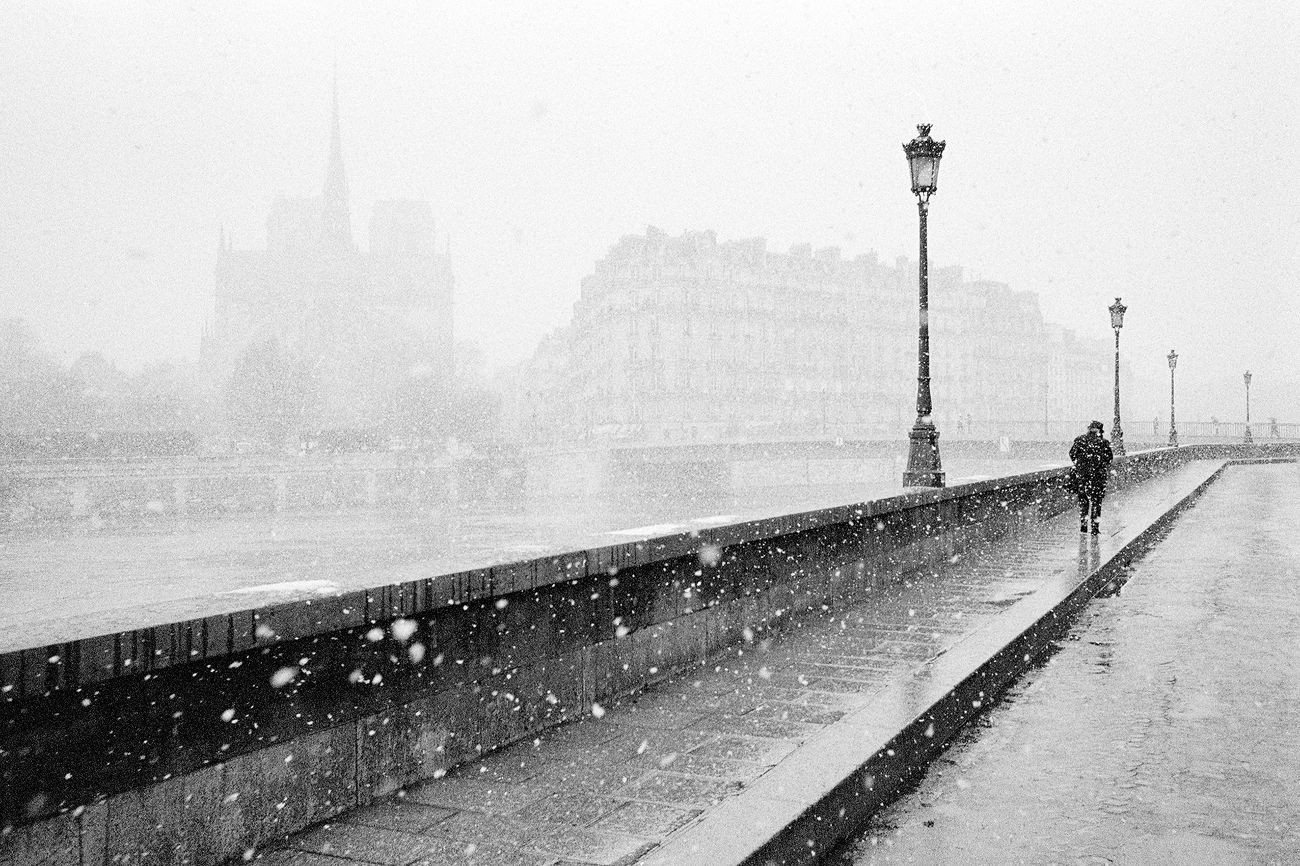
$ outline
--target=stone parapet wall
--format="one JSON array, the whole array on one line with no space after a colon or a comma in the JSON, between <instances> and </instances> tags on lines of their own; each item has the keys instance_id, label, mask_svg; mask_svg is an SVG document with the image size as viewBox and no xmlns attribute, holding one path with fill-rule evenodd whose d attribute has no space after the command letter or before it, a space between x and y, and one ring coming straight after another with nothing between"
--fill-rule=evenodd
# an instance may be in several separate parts
<instances>
[{"instance_id":1,"label":"stone parapet wall","mask_svg":"<svg viewBox=\"0 0 1300 866\"><path fill-rule=\"evenodd\" d=\"M1071 507L1062 470L1050 470L938 490L921 490L882 500L582 551L355 592L6 653L0 662L0 866L38 863L96 864L150 858L162 863L218 863L554 724L573 718L703 662L722 648L848 604L988 538ZM1217 456L1188 448L1137 453L1116 462L1116 485L1134 483L1193 458Z\"/></svg>"}]
</instances>

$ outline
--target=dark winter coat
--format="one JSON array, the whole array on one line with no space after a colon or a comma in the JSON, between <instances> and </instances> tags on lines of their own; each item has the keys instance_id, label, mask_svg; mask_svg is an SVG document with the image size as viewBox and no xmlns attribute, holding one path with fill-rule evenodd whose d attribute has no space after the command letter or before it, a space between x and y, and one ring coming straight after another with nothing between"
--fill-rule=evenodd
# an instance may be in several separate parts
<instances>
[{"instance_id":1,"label":"dark winter coat","mask_svg":"<svg viewBox=\"0 0 1300 866\"><path fill-rule=\"evenodd\" d=\"M1077 493L1094 497L1104 496L1109 470L1109 466L1113 459L1113 453L1110 443L1100 436L1095 438L1085 434L1075 438L1068 454L1074 465L1070 487Z\"/></svg>"}]
</instances>

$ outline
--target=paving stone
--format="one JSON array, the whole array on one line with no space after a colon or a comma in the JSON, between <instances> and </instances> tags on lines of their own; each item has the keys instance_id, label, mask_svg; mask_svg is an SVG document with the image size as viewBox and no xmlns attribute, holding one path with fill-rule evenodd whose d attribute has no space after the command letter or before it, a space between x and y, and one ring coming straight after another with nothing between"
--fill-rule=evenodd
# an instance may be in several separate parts
<instances>
[{"instance_id":1,"label":"paving stone","mask_svg":"<svg viewBox=\"0 0 1300 866\"><path fill-rule=\"evenodd\" d=\"M702 718L706 714L692 709L675 710L663 708L646 708L631 706L622 709L619 720L640 726L670 730L682 729Z\"/></svg>"},{"instance_id":2,"label":"paving stone","mask_svg":"<svg viewBox=\"0 0 1300 866\"><path fill-rule=\"evenodd\" d=\"M427 835L445 837L467 843L481 843L488 842L514 846L522 846L537 828L513 817L474 811L462 811L432 826L423 832Z\"/></svg>"},{"instance_id":3,"label":"paving stone","mask_svg":"<svg viewBox=\"0 0 1300 866\"><path fill-rule=\"evenodd\" d=\"M591 829L628 834L642 837L663 838L701 814L700 809L684 809L663 804L638 801L627 801L591 825Z\"/></svg>"},{"instance_id":4,"label":"paving stone","mask_svg":"<svg viewBox=\"0 0 1300 866\"><path fill-rule=\"evenodd\" d=\"M294 848L284 848L273 850L269 850L258 853L252 862L256 866L347 866L355 861L338 857L301 850Z\"/></svg>"},{"instance_id":5,"label":"paving stone","mask_svg":"<svg viewBox=\"0 0 1300 866\"><path fill-rule=\"evenodd\" d=\"M648 769L661 769L689 775L730 779L744 782L753 780L770 768L766 765L732 760L724 758L688 753L671 753L661 756L642 756L633 762Z\"/></svg>"},{"instance_id":6,"label":"paving stone","mask_svg":"<svg viewBox=\"0 0 1300 866\"><path fill-rule=\"evenodd\" d=\"M630 725L621 726L622 734L617 742L627 750L627 759L648 755L659 755L691 749L711 739L713 735L701 730L681 730L667 731Z\"/></svg>"},{"instance_id":7,"label":"paving stone","mask_svg":"<svg viewBox=\"0 0 1300 866\"><path fill-rule=\"evenodd\" d=\"M338 821L385 829L419 832L455 813L452 809L428 805L396 797L391 797L372 805L352 810L339 816Z\"/></svg>"},{"instance_id":8,"label":"paving stone","mask_svg":"<svg viewBox=\"0 0 1300 866\"><path fill-rule=\"evenodd\" d=\"M867 694L878 691L884 687L891 678L883 675L878 678L874 678L870 680L851 680L829 677L816 679L809 685L812 690L854 694Z\"/></svg>"},{"instance_id":9,"label":"paving stone","mask_svg":"<svg viewBox=\"0 0 1300 866\"><path fill-rule=\"evenodd\" d=\"M799 747L797 742L782 739L728 735L707 742L692 750L691 754L703 757L717 757L732 760L771 765L776 763Z\"/></svg>"},{"instance_id":10,"label":"paving stone","mask_svg":"<svg viewBox=\"0 0 1300 866\"><path fill-rule=\"evenodd\" d=\"M846 693L810 690L797 699L788 702L792 704L819 708L820 709L847 712L861 706L866 702L866 698L860 693Z\"/></svg>"},{"instance_id":11,"label":"paving stone","mask_svg":"<svg viewBox=\"0 0 1300 866\"><path fill-rule=\"evenodd\" d=\"M296 849L387 866L405 866L431 854L443 846L442 842L429 837L396 830L386 830L357 824L335 823L322 826L291 838L290 845Z\"/></svg>"},{"instance_id":12,"label":"paving stone","mask_svg":"<svg viewBox=\"0 0 1300 866\"><path fill-rule=\"evenodd\" d=\"M818 725L826 725L834 723L845 715L844 711L834 710L828 710L792 703L779 703L760 706L745 714L746 717L767 718L783 721L792 721Z\"/></svg>"},{"instance_id":13,"label":"paving stone","mask_svg":"<svg viewBox=\"0 0 1300 866\"><path fill-rule=\"evenodd\" d=\"M787 695L793 694L797 695L808 688L810 682L818 677L818 671L782 671L778 663L773 662L775 666L768 669L767 676L763 676L761 668L745 674L753 680L751 684L755 687L767 690L772 689L785 689Z\"/></svg>"},{"instance_id":14,"label":"paving stone","mask_svg":"<svg viewBox=\"0 0 1300 866\"><path fill-rule=\"evenodd\" d=\"M565 827L552 827L538 835L530 843L530 847L540 851L563 856L570 860L603 866L633 862L638 856L654 847L653 841L628 835Z\"/></svg>"},{"instance_id":15,"label":"paving stone","mask_svg":"<svg viewBox=\"0 0 1300 866\"><path fill-rule=\"evenodd\" d=\"M591 718L584 718L578 721L550 728L536 735L535 739L540 739L544 748L561 750L595 746L618 736L620 732L613 721L596 720Z\"/></svg>"},{"instance_id":16,"label":"paving stone","mask_svg":"<svg viewBox=\"0 0 1300 866\"><path fill-rule=\"evenodd\" d=\"M533 737L494 752L473 766L465 768L467 778L489 779L495 781L526 781L544 770L551 747L538 737Z\"/></svg>"},{"instance_id":17,"label":"paving stone","mask_svg":"<svg viewBox=\"0 0 1300 866\"><path fill-rule=\"evenodd\" d=\"M824 725L807 724L795 721L781 720L747 714L740 716L728 716L710 720L700 724L708 726L704 729L720 732L744 734L785 739L803 739L822 729Z\"/></svg>"},{"instance_id":18,"label":"paving stone","mask_svg":"<svg viewBox=\"0 0 1300 866\"><path fill-rule=\"evenodd\" d=\"M530 804L514 815L518 820L531 826L546 826L557 824L576 826L587 826L622 804L623 800L595 797L582 793L556 792L541 800Z\"/></svg>"},{"instance_id":19,"label":"paving stone","mask_svg":"<svg viewBox=\"0 0 1300 866\"><path fill-rule=\"evenodd\" d=\"M729 709L721 711L717 714L740 715L758 705L765 702L786 701L795 700L806 693L806 686L801 685L797 688L786 688L770 685L767 678L762 675L761 668L755 672L755 679L751 682L747 681L743 687L738 688L736 698Z\"/></svg>"},{"instance_id":20,"label":"paving stone","mask_svg":"<svg viewBox=\"0 0 1300 866\"><path fill-rule=\"evenodd\" d=\"M685 709L702 713L726 712L736 709L737 705L745 702L746 698L735 689L723 694L706 693L691 687L681 688L672 683L658 687L638 699L642 701L649 701L653 705L660 705L670 709Z\"/></svg>"},{"instance_id":21,"label":"paving stone","mask_svg":"<svg viewBox=\"0 0 1300 866\"><path fill-rule=\"evenodd\" d=\"M685 753L675 752L665 752L661 753L639 755L627 763L631 766L637 767L647 771L658 769L669 769Z\"/></svg>"},{"instance_id":22,"label":"paving stone","mask_svg":"<svg viewBox=\"0 0 1300 866\"><path fill-rule=\"evenodd\" d=\"M615 766L637 755L641 740L635 739L627 729L620 728L620 735L614 739L596 745L575 750L569 750L561 761L551 761L548 766L548 772L558 766L589 766L593 764L599 764L607 766ZM672 738L672 732L660 732L661 737ZM649 733L651 729L638 729Z\"/></svg>"},{"instance_id":23,"label":"paving stone","mask_svg":"<svg viewBox=\"0 0 1300 866\"><path fill-rule=\"evenodd\" d=\"M579 791L591 794L601 794L606 795L643 776L648 770L644 767L625 761L617 765L611 766L581 762L549 770L541 780L548 791Z\"/></svg>"},{"instance_id":24,"label":"paving stone","mask_svg":"<svg viewBox=\"0 0 1300 866\"><path fill-rule=\"evenodd\" d=\"M489 842L472 842L468 843L450 840L437 840L427 857L417 862L414 866L551 866L554 862L554 857L548 854L519 849Z\"/></svg>"},{"instance_id":25,"label":"paving stone","mask_svg":"<svg viewBox=\"0 0 1300 866\"><path fill-rule=\"evenodd\" d=\"M542 798L548 792L544 787L530 783L523 784L466 778L462 775L432 780L407 789L406 798L417 803L455 809L470 809L487 813L506 814L516 811L528 803Z\"/></svg>"},{"instance_id":26,"label":"paving stone","mask_svg":"<svg viewBox=\"0 0 1300 866\"><path fill-rule=\"evenodd\" d=\"M645 800L680 806L705 807L715 804L739 791L744 786L736 781L697 777L671 772L654 770L618 790L618 794L629 799Z\"/></svg>"},{"instance_id":27,"label":"paving stone","mask_svg":"<svg viewBox=\"0 0 1300 866\"><path fill-rule=\"evenodd\" d=\"M546 769L546 763L535 754L529 755L522 751L517 755L502 755L494 753L491 759L484 759L455 772L454 777L505 785L524 782L537 778Z\"/></svg>"},{"instance_id":28,"label":"paving stone","mask_svg":"<svg viewBox=\"0 0 1300 866\"><path fill-rule=\"evenodd\" d=\"M710 677L706 674L689 680L689 685L701 694L725 697L733 691L734 686L727 678Z\"/></svg>"}]
</instances>

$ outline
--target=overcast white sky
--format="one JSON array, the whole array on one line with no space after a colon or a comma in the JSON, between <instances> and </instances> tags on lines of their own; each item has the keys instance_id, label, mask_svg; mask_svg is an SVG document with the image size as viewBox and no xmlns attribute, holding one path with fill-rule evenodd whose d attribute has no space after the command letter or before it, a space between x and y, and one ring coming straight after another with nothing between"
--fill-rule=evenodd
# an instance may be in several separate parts
<instances>
[{"instance_id":1,"label":"overcast white sky","mask_svg":"<svg viewBox=\"0 0 1300 866\"><path fill-rule=\"evenodd\" d=\"M1106 305L1121 294L1129 307L1125 353L1150 390L1167 387L1164 353L1177 346L1184 417L1239 414L1242 370L1252 367L1254 412L1300 421L1298 173L1296 167L1300 16L1291 2L1103 3L618 3L560 4L48 2L9 0L0 6L0 315L26 317L48 346L66 356L96 348L129 366L157 357L193 357L210 299L219 226L224 224L239 247L261 248L271 198L319 193L327 154L331 68L338 63L344 144L358 238L364 238L372 201L393 197L426 198L450 237L458 283L456 330L502 364L526 357L544 332L566 322L582 276L616 239L654 224L670 232L711 227L724 239L763 234L775 250L800 242L915 257L916 216L901 146L924 120L948 143L931 218L931 260L1039 293L1046 317L1094 336L1109 337Z\"/></svg>"}]
</instances>

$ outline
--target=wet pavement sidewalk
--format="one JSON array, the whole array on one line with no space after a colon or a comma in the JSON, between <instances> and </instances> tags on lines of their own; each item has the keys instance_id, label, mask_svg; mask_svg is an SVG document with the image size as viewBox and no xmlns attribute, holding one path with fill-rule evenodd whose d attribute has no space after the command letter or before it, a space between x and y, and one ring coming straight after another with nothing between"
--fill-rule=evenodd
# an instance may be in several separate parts
<instances>
[{"instance_id":1,"label":"wet pavement sidewalk","mask_svg":"<svg viewBox=\"0 0 1300 866\"><path fill-rule=\"evenodd\" d=\"M1089 576L1125 550L1208 481L1223 463L1197 460L1108 498L1101 536L1080 536L1074 514L1061 515L878 590L861 603L811 618L773 638L759 636L698 668L613 706L592 708L593 716L550 729L369 807L358 809L290 838L285 847L260 853L263 866L345 866L345 861L391 866L452 864L738 864L794 825L809 807L824 800L898 734L1033 624L1042 621Z\"/></svg>"},{"instance_id":2,"label":"wet pavement sidewalk","mask_svg":"<svg viewBox=\"0 0 1300 866\"><path fill-rule=\"evenodd\" d=\"M873 819L863 836L830 859L831 864L866 866L909 863L1228 864L1300 862L1300 753L1294 747L1300 712L1300 465L1231 466L1129 571L1121 591L1095 600L1076 622L1047 663L1009 689L1003 701L957 740L914 791Z\"/></svg>"}]
</instances>

